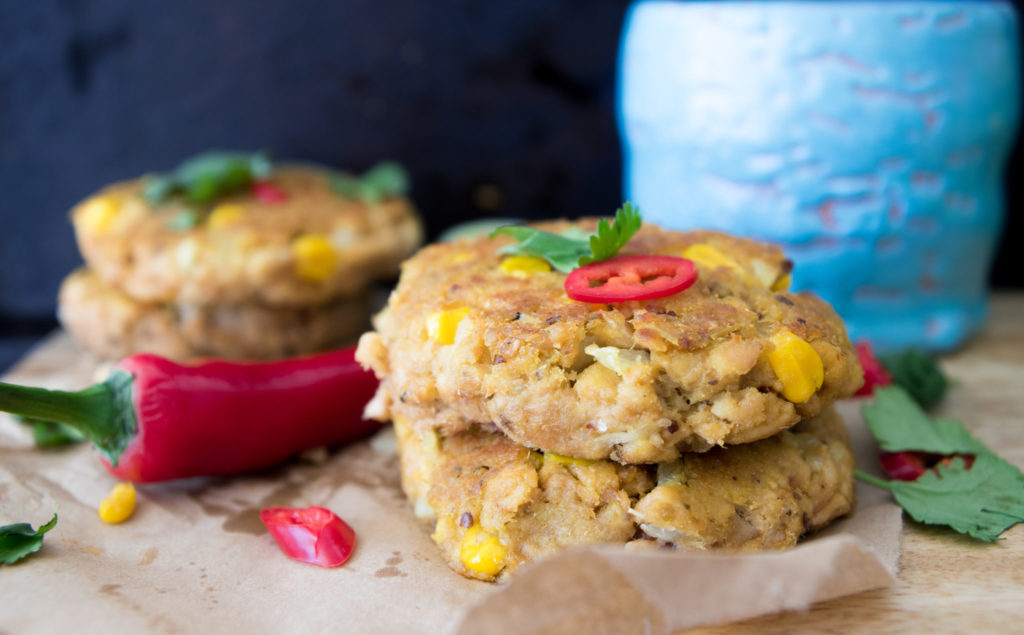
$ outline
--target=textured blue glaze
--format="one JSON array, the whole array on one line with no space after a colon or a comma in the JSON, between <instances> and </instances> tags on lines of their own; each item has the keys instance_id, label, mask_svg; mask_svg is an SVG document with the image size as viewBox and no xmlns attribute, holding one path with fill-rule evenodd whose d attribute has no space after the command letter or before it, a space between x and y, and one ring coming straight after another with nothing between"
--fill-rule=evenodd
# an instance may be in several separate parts
<instances>
[{"instance_id":1,"label":"textured blue glaze","mask_svg":"<svg viewBox=\"0 0 1024 635\"><path fill-rule=\"evenodd\" d=\"M633 5L626 20L619 69L619 121L625 154L625 190L650 221L674 228L712 228L781 242L796 262L794 289L811 289L829 301L845 319L853 338L869 338L881 349L912 345L936 349L953 348L982 323L986 314L986 280L1003 213L1001 177L1019 117L1017 17L1007 2L639 2Z\"/></svg>"}]
</instances>

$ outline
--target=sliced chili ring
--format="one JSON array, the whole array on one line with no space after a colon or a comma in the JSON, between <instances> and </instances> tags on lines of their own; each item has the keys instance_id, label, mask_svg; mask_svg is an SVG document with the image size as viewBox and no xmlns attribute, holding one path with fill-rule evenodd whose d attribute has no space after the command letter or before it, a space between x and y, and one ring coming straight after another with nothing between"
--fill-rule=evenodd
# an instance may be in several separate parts
<instances>
[{"instance_id":1,"label":"sliced chili ring","mask_svg":"<svg viewBox=\"0 0 1024 635\"><path fill-rule=\"evenodd\" d=\"M565 283L565 291L572 300L595 303L612 303L659 298L676 294L692 286L697 278L697 269L692 261L684 258L660 255L637 254L619 256L580 267L568 274Z\"/></svg>"}]
</instances>

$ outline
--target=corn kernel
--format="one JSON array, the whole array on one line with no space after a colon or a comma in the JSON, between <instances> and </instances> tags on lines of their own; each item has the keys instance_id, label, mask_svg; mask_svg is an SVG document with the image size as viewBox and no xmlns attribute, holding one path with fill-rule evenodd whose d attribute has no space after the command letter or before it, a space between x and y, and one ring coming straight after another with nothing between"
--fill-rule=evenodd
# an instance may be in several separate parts
<instances>
[{"instance_id":1,"label":"corn kernel","mask_svg":"<svg viewBox=\"0 0 1024 635\"><path fill-rule=\"evenodd\" d=\"M771 285L771 291L775 292L782 291L788 291L790 287L792 278L791 274L786 274L780 278Z\"/></svg>"},{"instance_id":2,"label":"corn kernel","mask_svg":"<svg viewBox=\"0 0 1024 635\"><path fill-rule=\"evenodd\" d=\"M495 576L504 568L507 549L497 537L483 529L478 525L474 524L467 531L460 544L460 562L469 570L487 576Z\"/></svg>"},{"instance_id":3,"label":"corn kernel","mask_svg":"<svg viewBox=\"0 0 1024 635\"><path fill-rule=\"evenodd\" d=\"M208 227L215 229L220 229L235 223L239 221L244 215L244 209L241 205L230 203L223 203L216 206L211 212L207 220Z\"/></svg>"},{"instance_id":4,"label":"corn kernel","mask_svg":"<svg viewBox=\"0 0 1024 635\"><path fill-rule=\"evenodd\" d=\"M445 310L433 313L428 318L427 325L430 338L441 345L450 345L454 343L455 337L459 324L470 312L469 307L461 307L455 309Z\"/></svg>"},{"instance_id":5,"label":"corn kernel","mask_svg":"<svg viewBox=\"0 0 1024 635\"><path fill-rule=\"evenodd\" d=\"M683 257L693 261L698 265L710 269L715 269L721 267L725 267L736 271L742 273L742 269L737 262L713 246L705 244L697 244L689 247L683 252Z\"/></svg>"},{"instance_id":6,"label":"corn kernel","mask_svg":"<svg viewBox=\"0 0 1024 635\"><path fill-rule=\"evenodd\" d=\"M322 282L328 279L334 271L337 255L332 245L326 236L319 234L306 234L294 240L292 244L292 250L296 260L295 271L299 277L314 282Z\"/></svg>"},{"instance_id":7,"label":"corn kernel","mask_svg":"<svg viewBox=\"0 0 1024 635\"><path fill-rule=\"evenodd\" d=\"M823 385L824 373L822 360L810 344L790 331L783 329L770 338L775 348L768 355L768 360L774 372L783 385L782 395L788 400L794 403L804 403Z\"/></svg>"},{"instance_id":8,"label":"corn kernel","mask_svg":"<svg viewBox=\"0 0 1024 635\"><path fill-rule=\"evenodd\" d=\"M593 465L596 461L592 460L575 458L550 452L545 452L543 455L545 462L551 462L564 465L574 465L583 467Z\"/></svg>"},{"instance_id":9,"label":"corn kernel","mask_svg":"<svg viewBox=\"0 0 1024 635\"><path fill-rule=\"evenodd\" d=\"M89 230L97 233L105 231L112 225L120 210L118 202L108 195L98 195L84 202L79 213L82 224Z\"/></svg>"},{"instance_id":10,"label":"corn kernel","mask_svg":"<svg viewBox=\"0 0 1024 635\"><path fill-rule=\"evenodd\" d=\"M98 515L105 523L120 523L128 519L134 511L136 504L136 493L132 483L118 483L101 502L98 509Z\"/></svg>"},{"instance_id":11,"label":"corn kernel","mask_svg":"<svg viewBox=\"0 0 1024 635\"><path fill-rule=\"evenodd\" d=\"M515 277L523 279L537 273L543 273L551 271L551 266L546 260L534 257L521 255L505 258L499 266L502 271Z\"/></svg>"}]
</instances>

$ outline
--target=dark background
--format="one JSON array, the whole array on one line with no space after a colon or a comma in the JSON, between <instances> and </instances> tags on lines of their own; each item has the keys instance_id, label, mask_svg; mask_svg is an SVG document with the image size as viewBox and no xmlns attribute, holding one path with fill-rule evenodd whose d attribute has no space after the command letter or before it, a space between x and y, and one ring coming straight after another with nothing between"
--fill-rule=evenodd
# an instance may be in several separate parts
<instances>
[{"instance_id":1,"label":"dark background","mask_svg":"<svg viewBox=\"0 0 1024 635\"><path fill-rule=\"evenodd\" d=\"M300 2L250 0L157 2L153 0L0 0L0 371L31 343L55 327L54 300L61 277L81 262L65 214L74 203L105 183L172 167L183 158L208 148L271 149L277 157L308 159L362 171L380 158L398 158L413 174L413 193L432 237L453 223L483 216L543 217L611 213L621 200L621 158L614 117L615 61L626 0L555 0L520 2L453 0L311 0ZM997 287L1024 287L1019 142L1009 171L1007 224L992 280Z\"/></svg>"}]
</instances>

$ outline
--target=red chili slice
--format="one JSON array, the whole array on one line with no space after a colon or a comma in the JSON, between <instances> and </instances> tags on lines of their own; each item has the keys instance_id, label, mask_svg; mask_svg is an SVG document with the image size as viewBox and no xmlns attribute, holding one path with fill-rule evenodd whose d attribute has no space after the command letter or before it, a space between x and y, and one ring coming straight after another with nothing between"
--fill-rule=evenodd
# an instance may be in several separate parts
<instances>
[{"instance_id":1,"label":"red chili slice","mask_svg":"<svg viewBox=\"0 0 1024 635\"><path fill-rule=\"evenodd\" d=\"M570 272L565 281L565 291L571 299L583 302L603 303L660 298L676 294L692 286L697 278L697 270L693 262L688 259L661 255L623 255L580 267Z\"/></svg>"},{"instance_id":2,"label":"red chili slice","mask_svg":"<svg viewBox=\"0 0 1024 635\"><path fill-rule=\"evenodd\" d=\"M917 451L903 451L890 453L884 452L880 453L879 457L883 468L890 477L903 481L914 481L929 470L933 470L940 463L948 467L954 458L962 458L965 463L965 468L969 470L972 466L975 458L973 455L961 454L949 455L947 456Z\"/></svg>"},{"instance_id":3,"label":"red chili slice","mask_svg":"<svg viewBox=\"0 0 1024 635\"><path fill-rule=\"evenodd\" d=\"M275 203L282 202L288 198L288 194L268 181L255 181L251 183L251 190L258 200L268 203Z\"/></svg>"},{"instance_id":4,"label":"red chili slice","mask_svg":"<svg viewBox=\"0 0 1024 635\"><path fill-rule=\"evenodd\" d=\"M323 567L334 567L343 564L350 556L354 548L356 539L354 530L335 514L326 508L313 506L305 508L295 508L277 507L265 509L260 512L260 518L282 551L291 558Z\"/></svg>"},{"instance_id":5,"label":"red chili slice","mask_svg":"<svg viewBox=\"0 0 1024 635\"><path fill-rule=\"evenodd\" d=\"M863 370L864 380L864 385L854 394L858 396L864 396L873 394L874 388L878 386L884 386L892 383L892 378L885 368L875 356L872 348L869 342L865 341L857 342L856 347L858 358Z\"/></svg>"}]
</instances>

